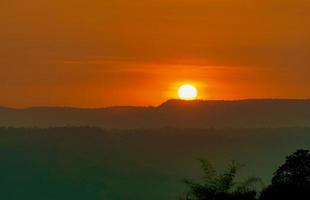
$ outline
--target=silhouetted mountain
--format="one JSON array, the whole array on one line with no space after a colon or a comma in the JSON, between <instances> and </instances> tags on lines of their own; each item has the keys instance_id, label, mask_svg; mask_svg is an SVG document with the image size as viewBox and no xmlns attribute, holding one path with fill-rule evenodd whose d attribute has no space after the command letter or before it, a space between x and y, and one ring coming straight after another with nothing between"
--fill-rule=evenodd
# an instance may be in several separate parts
<instances>
[{"instance_id":1,"label":"silhouetted mountain","mask_svg":"<svg viewBox=\"0 0 310 200\"><path fill-rule=\"evenodd\" d=\"M203 100L192 101L170 100L157 107L113 107L97 109L85 109L65 107L38 107L23 109L0 108L0 126L4 126L31 127L35 126L39 127L62 126L97 126L107 128L154 128L167 127L190 128L229 128L227 127L235 128L244 127L248 128L259 127L278 127L301 126L310 126L310 100L267 100L249 100L227 101L201 101Z\"/></svg>"}]
</instances>

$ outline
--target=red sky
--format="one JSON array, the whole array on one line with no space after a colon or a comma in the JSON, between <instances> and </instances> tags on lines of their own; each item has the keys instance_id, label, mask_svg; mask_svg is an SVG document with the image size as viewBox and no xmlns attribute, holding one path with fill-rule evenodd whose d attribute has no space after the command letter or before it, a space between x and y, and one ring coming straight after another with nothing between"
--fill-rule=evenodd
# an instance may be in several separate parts
<instances>
[{"instance_id":1,"label":"red sky","mask_svg":"<svg viewBox=\"0 0 310 200\"><path fill-rule=\"evenodd\" d=\"M64 106L97 107L116 105L157 105L169 98L176 98L178 86L183 83L193 83L199 88L200 98L211 99L276 98L310 98L310 11L310 1L306 0L144 0L91 0L87 1L39 0L20 1L16 0L1 0L0 5L0 105L16 107L43 106Z\"/></svg>"}]
</instances>

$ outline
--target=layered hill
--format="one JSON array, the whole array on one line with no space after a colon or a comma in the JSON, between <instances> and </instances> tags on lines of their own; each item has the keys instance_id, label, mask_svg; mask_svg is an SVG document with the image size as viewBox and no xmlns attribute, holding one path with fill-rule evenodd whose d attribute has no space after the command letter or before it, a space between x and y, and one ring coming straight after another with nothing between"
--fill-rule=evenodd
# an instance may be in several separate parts
<instances>
[{"instance_id":1,"label":"layered hill","mask_svg":"<svg viewBox=\"0 0 310 200\"><path fill-rule=\"evenodd\" d=\"M270 100L247 100L225 101L192 101L170 100L157 107L114 107L95 109L87 109L64 107L36 107L24 109L0 108L0 126L27 127L42 127L65 126L95 126L110 129L156 128L170 127L173 128L246 128L269 127L305 127L310 126L310 100L284 100L286 99Z\"/></svg>"}]
</instances>

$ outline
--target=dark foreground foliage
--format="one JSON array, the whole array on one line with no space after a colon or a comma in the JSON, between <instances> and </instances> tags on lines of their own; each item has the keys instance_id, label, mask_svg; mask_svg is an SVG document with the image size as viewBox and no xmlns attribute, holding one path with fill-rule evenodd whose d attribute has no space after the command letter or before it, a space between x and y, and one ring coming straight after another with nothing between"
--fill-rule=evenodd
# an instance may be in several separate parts
<instances>
[{"instance_id":1,"label":"dark foreground foliage","mask_svg":"<svg viewBox=\"0 0 310 200\"><path fill-rule=\"evenodd\" d=\"M256 198L257 193L254 188L256 183L260 183L261 182L259 178L249 178L242 182L237 182L236 180L238 172L241 169L242 165L233 161L227 168L223 173L218 173L210 163L204 160L200 160L202 168L204 172L203 183L196 183L185 179L185 184L188 184L189 190L182 199L189 200L243 200L252 200Z\"/></svg>"},{"instance_id":2,"label":"dark foreground foliage","mask_svg":"<svg viewBox=\"0 0 310 200\"><path fill-rule=\"evenodd\" d=\"M232 162L223 174L217 174L216 171L211 164L205 161L201 161L203 171L204 171L203 183L196 183L186 180L185 182L189 189L182 199L189 200L252 200L256 199L263 200L281 200L285 199L292 200L310 200L310 152L307 150L297 150L296 152L286 158L286 162L274 173L274 177L272 179L272 184L265 188L258 197L255 187L255 183L260 183L260 179L256 178L250 178L242 183L238 183L235 181L237 173L241 166L235 162Z\"/></svg>"},{"instance_id":3,"label":"dark foreground foliage","mask_svg":"<svg viewBox=\"0 0 310 200\"><path fill-rule=\"evenodd\" d=\"M298 150L293 154L287 157L286 161L276 172L272 180L272 184L262 192L260 200L265 200L283 199L310 200L310 152L307 150Z\"/></svg>"}]
</instances>

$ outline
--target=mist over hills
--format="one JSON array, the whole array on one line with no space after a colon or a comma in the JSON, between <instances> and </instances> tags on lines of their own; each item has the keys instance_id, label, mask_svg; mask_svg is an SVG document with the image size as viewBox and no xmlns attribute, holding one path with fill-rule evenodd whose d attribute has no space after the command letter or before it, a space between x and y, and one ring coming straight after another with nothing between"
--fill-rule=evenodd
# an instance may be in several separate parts
<instances>
[{"instance_id":1,"label":"mist over hills","mask_svg":"<svg viewBox=\"0 0 310 200\"><path fill-rule=\"evenodd\" d=\"M86 199L95 200L100 199L117 200L121 199L132 200L164 200L177 199L185 189L181 180L185 178L192 178L199 181L202 174L196 159L205 158L214 163L218 169L223 169L230 160L236 160L247 165L240 177L257 176L262 178L263 182L268 184L273 173L276 169L283 162L285 157L297 149L310 149L310 100L250 100L228 101L190 101L170 100L157 107L113 107L97 109L87 109L64 107L36 107L24 109L0 108L0 175L1 193L4 199L73 199L82 200ZM6 128L9 126L27 128ZM95 126L100 128L88 127L81 126Z\"/></svg>"},{"instance_id":2,"label":"mist over hills","mask_svg":"<svg viewBox=\"0 0 310 200\"><path fill-rule=\"evenodd\" d=\"M253 176L262 178L264 183L268 184L273 173L284 161L285 157L299 148L310 149L310 128L292 128L228 129L224 130L206 129L168 129L107 130L96 128L49 128L45 129L33 128L0 128L0 185L0 191L2 199L18 200L22 199L65 200L71 199L80 200L167 200L177 199L185 190L182 179L187 178L200 181L202 176L200 166L197 159L204 158L215 164L217 169L223 169L232 160L236 160L246 165L240 173L242 179Z\"/></svg>"},{"instance_id":3,"label":"mist over hills","mask_svg":"<svg viewBox=\"0 0 310 200\"><path fill-rule=\"evenodd\" d=\"M310 100L292 100L280 99L274 100L270 99L260 100L213 101L204 101L202 100L192 101L170 100L157 107L134 107L128 106L112 107L96 109L88 109L65 107L36 107L24 109L4 108L0 108L0 126L27 127L42 127L65 126L95 126L110 129L156 128L170 127L185 128L246 128L269 127L303 127L310 126Z\"/></svg>"}]
</instances>

